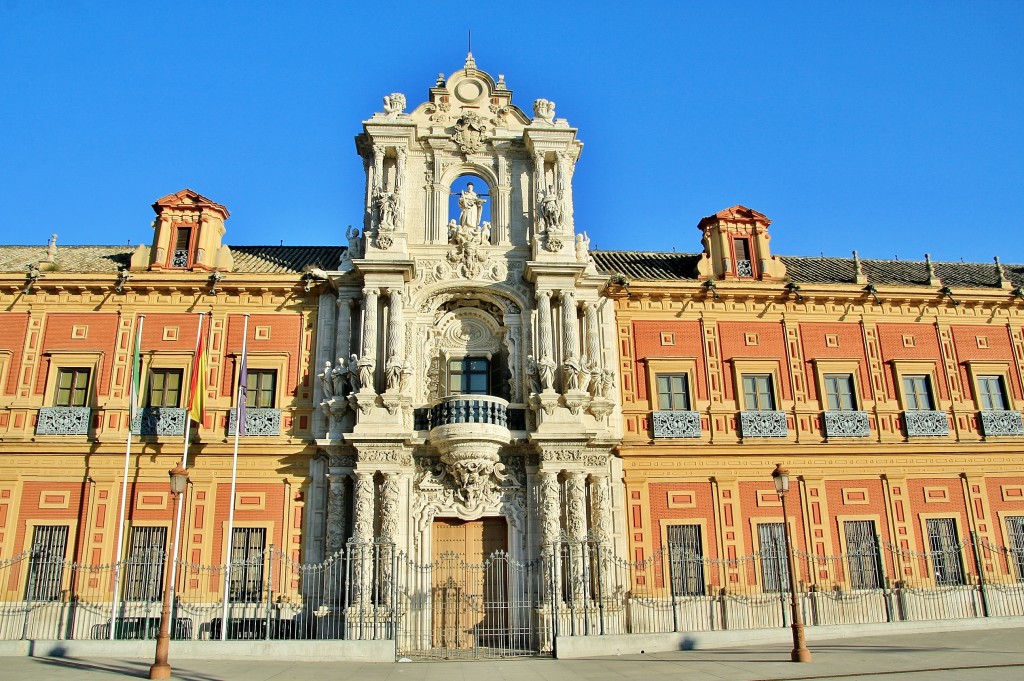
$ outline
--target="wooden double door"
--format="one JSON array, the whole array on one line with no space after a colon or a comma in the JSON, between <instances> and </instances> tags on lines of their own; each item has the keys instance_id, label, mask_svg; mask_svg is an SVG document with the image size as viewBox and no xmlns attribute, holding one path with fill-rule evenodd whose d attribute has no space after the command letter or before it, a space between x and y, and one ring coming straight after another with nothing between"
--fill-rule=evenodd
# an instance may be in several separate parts
<instances>
[{"instance_id":1,"label":"wooden double door","mask_svg":"<svg viewBox=\"0 0 1024 681\"><path fill-rule=\"evenodd\" d=\"M470 521L454 518L436 518L433 523L432 597L433 647L451 650L489 648L502 648L507 645L509 617L509 593L508 526L503 517L488 517Z\"/></svg>"}]
</instances>

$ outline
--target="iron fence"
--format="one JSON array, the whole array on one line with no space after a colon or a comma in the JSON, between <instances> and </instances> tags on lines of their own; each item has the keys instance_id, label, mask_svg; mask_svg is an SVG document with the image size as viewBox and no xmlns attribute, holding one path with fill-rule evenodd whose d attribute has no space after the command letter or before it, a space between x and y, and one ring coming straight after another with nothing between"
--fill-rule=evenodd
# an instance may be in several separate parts
<instances>
[{"instance_id":1,"label":"iron fence","mask_svg":"<svg viewBox=\"0 0 1024 681\"><path fill-rule=\"evenodd\" d=\"M302 563L272 547L226 566L176 563L171 637L178 639L304 639L395 640L399 655L442 657L501 657L550 653L555 636L656 633L771 628L789 626L789 575L783 547L764 542L759 553L728 559L705 558L691 537L665 546L643 560L627 561L595 541L565 541L546 548L537 560L520 562L499 550L480 565L468 564L460 554L443 554L431 564L417 564L389 543L350 544L321 563ZM858 542L856 550L833 556L796 552L797 599L807 626L987 617L1024 616L1024 552L973 538L945 545L940 551L920 552L877 540ZM117 565L90 565L60 560L42 551L23 553L0 564L0 639L150 639L157 635L162 602L154 580L163 581L165 555L156 549ZM115 581L119 583L120 599L112 599Z\"/></svg>"}]
</instances>

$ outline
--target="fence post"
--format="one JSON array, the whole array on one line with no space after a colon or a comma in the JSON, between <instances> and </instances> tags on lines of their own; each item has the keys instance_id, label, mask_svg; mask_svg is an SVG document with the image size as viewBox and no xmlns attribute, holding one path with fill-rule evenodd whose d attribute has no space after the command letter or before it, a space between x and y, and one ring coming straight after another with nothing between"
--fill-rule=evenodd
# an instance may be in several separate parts
<instances>
[{"instance_id":1,"label":"fence post","mask_svg":"<svg viewBox=\"0 0 1024 681\"><path fill-rule=\"evenodd\" d=\"M877 559L880 579L878 584L882 588L884 605L885 605L887 622L894 622L891 598L892 595L889 586L889 579L885 573L885 563L882 551L881 535L875 534L876 543Z\"/></svg>"},{"instance_id":2,"label":"fence post","mask_svg":"<svg viewBox=\"0 0 1024 681\"><path fill-rule=\"evenodd\" d=\"M273 560L274 544L269 544L267 572L266 582L267 586L266 608L265 631L265 640L271 639L271 616L273 585Z\"/></svg>"},{"instance_id":3,"label":"fence post","mask_svg":"<svg viewBox=\"0 0 1024 681\"><path fill-rule=\"evenodd\" d=\"M34 567L36 558L36 552L33 548L29 553L27 582L25 615L23 623L23 629L21 639L25 641L28 637L29 618L31 614L32 606L32 600L35 589L35 571Z\"/></svg>"},{"instance_id":4,"label":"fence post","mask_svg":"<svg viewBox=\"0 0 1024 681\"><path fill-rule=\"evenodd\" d=\"M605 633L604 609L603 588L603 577L601 565L603 560L602 549L600 542L598 542L596 551L597 587L598 608L599 614L599 633L603 636Z\"/></svg>"},{"instance_id":5,"label":"fence post","mask_svg":"<svg viewBox=\"0 0 1024 681\"><path fill-rule=\"evenodd\" d=\"M677 605L676 598L674 574L674 566L673 543L670 541L667 546L669 562L668 566L669 568L667 578L669 583L672 609L673 632L679 632Z\"/></svg>"},{"instance_id":6,"label":"fence post","mask_svg":"<svg viewBox=\"0 0 1024 681\"><path fill-rule=\"evenodd\" d=\"M972 551L974 556L978 579L979 590L983 616L987 618L990 616L987 598L986 587L984 579L984 568L979 551L976 532L971 531L970 536Z\"/></svg>"}]
</instances>

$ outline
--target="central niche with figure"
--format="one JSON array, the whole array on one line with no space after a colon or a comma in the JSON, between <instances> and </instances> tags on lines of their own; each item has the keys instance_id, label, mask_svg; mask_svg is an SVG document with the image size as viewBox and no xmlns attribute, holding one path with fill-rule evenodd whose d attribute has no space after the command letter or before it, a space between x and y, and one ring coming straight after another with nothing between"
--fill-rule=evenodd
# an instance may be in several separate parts
<instances>
[{"instance_id":1,"label":"central niche with figure","mask_svg":"<svg viewBox=\"0 0 1024 681\"><path fill-rule=\"evenodd\" d=\"M460 232L463 238L478 238L485 243L490 243L491 210L489 188L485 180L477 175L462 175L451 184L449 203L449 238L453 237L453 232Z\"/></svg>"}]
</instances>

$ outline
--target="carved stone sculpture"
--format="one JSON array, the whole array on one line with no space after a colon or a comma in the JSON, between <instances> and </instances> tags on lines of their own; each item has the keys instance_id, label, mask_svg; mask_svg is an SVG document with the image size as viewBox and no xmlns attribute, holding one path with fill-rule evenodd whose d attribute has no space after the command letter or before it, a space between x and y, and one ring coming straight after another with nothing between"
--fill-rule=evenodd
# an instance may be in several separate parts
<instances>
[{"instance_id":1,"label":"carved stone sculpture","mask_svg":"<svg viewBox=\"0 0 1024 681\"><path fill-rule=\"evenodd\" d=\"M343 395L345 391L345 387L349 384L349 374L345 359L340 356L337 361L337 365L332 369L331 374L332 391L333 395L339 397Z\"/></svg>"},{"instance_id":2,"label":"carved stone sculpture","mask_svg":"<svg viewBox=\"0 0 1024 681\"><path fill-rule=\"evenodd\" d=\"M404 112L406 105L406 98L404 94L400 93L393 93L383 98L383 105L385 114L389 117L395 117Z\"/></svg>"},{"instance_id":3,"label":"carved stone sculpture","mask_svg":"<svg viewBox=\"0 0 1024 681\"><path fill-rule=\"evenodd\" d=\"M534 101L533 108L535 117L541 119L549 124L553 123L555 112L555 102L541 98Z\"/></svg>"},{"instance_id":4,"label":"carved stone sculpture","mask_svg":"<svg viewBox=\"0 0 1024 681\"><path fill-rule=\"evenodd\" d=\"M323 371L317 375L321 385L324 400L332 398L335 394L333 379L331 361L325 361Z\"/></svg>"},{"instance_id":5,"label":"carved stone sculpture","mask_svg":"<svg viewBox=\"0 0 1024 681\"><path fill-rule=\"evenodd\" d=\"M354 393L359 391L361 386L360 382L359 365L359 361L358 356L354 353L352 353L349 360L347 368L348 381L351 387L351 391Z\"/></svg>"},{"instance_id":6,"label":"carved stone sculpture","mask_svg":"<svg viewBox=\"0 0 1024 681\"><path fill-rule=\"evenodd\" d=\"M554 371L556 366L554 361L550 357L544 356L537 363L539 378L543 391L553 390L554 386Z\"/></svg>"},{"instance_id":7,"label":"carved stone sculpture","mask_svg":"<svg viewBox=\"0 0 1024 681\"><path fill-rule=\"evenodd\" d=\"M580 368L578 360L574 357L570 356L564 360L562 370L564 392L575 391L580 390L579 381Z\"/></svg>"},{"instance_id":8,"label":"carved stone sculpture","mask_svg":"<svg viewBox=\"0 0 1024 681\"><path fill-rule=\"evenodd\" d=\"M586 232L576 235L575 244L576 261L584 263L589 263L590 261L589 248L590 240Z\"/></svg>"},{"instance_id":9,"label":"carved stone sculpture","mask_svg":"<svg viewBox=\"0 0 1024 681\"><path fill-rule=\"evenodd\" d=\"M456 123L452 139L464 154L473 154L482 150L489 136L487 126L479 114L471 110L463 113Z\"/></svg>"},{"instance_id":10,"label":"carved stone sculpture","mask_svg":"<svg viewBox=\"0 0 1024 681\"><path fill-rule=\"evenodd\" d=\"M532 354L527 357L527 373L530 383L530 393L537 394L542 391L542 383L539 371L539 365L534 356Z\"/></svg>"},{"instance_id":11,"label":"carved stone sculpture","mask_svg":"<svg viewBox=\"0 0 1024 681\"><path fill-rule=\"evenodd\" d=\"M461 210L459 224L462 227L477 228L479 224L483 205L487 201L481 198L475 193L473 183L468 183L466 189L461 192L459 197L458 204Z\"/></svg>"},{"instance_id":12,"label":"carved stone sculpture","mask_svg":"<svg viewBox=\"0 0 1024 681\"><path fill-rule=\"evenodd\" d=\"M348 248L347 255L349 259L355 259L363 257L361 246L360 235L360 231L349 226L346 230L346 236L348 240Z\"/></svg>"},{"instance_id":13,"label":"carved stone sculpture","mask_svg":"<svg viewBox=\"0 0 1024 681\"><path fill-rule=\"evenodd\" d=\"M393 392L400 389L401 378L404 367L401 361L393 357L386 362L385 371L386 391Z\"/></svg>"},{"instance_id":14,"label":"carved stone sculpture","mask_svg":"<svg viewBox=\"0 0 1024 681\"><path fill-rule=\"evenodd\" d=\"M357 361L358 372L358 379L360 386L360 390L373 390L373 374L376 363L373 357L365 356Z\"/></svg>"},{"instance_id":15,"label":"carved stone sculpture","mask_svg":"<svg viewBox=\"0 0 1024 681\"><path fill-rule=\"evenodd\" d=\"M378 214L379 218L378 235L382 232L389 232L398 229L399 201L399 195L397 191L389 191L387 187L377 191L374 199L377 206Z\"/></svg>"},{"instance_id":16,"label":"carved stone sculpture","mask_svg":"<svg viewBox=\"0 0 1024 681\"><path fill-rule=\"evenodd\" d=\"M560 228L562 221L562 194L554 189L550 184L543 193L541 201L541 211L544 222L545 228L551 232L557 232Z\"/></svg>"}]
</instances>

